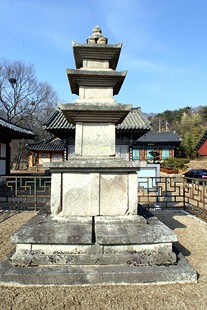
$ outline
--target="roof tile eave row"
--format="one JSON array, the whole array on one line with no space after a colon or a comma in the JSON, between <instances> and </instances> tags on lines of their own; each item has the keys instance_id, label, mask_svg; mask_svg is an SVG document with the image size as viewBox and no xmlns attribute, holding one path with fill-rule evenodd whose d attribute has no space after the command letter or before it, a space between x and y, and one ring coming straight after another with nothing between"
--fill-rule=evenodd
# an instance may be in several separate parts
<instances>
[{"instance_id":1,"label":"roof tile eave row","mask_svg":"<svg viewBox=\"0 0 207 310\"><path fill-rule=\"evenodd\" d=\"M22 134L20 135L27 136L28 138L31 137L29 138L34 138L35 136L34 132L31 130L18 125L14 124L11 122L0 117L0 128L7 130L9 130L12 134L12 132L15 133Z\"/></svg>"},{"instance_id":2,"label":"roof tile eave row","mask_svg":"<svg viewBox=\"0 0 207 310\"><path fill-rule=\"evenodd\" d=\"M116 125L117 129L135 129L139 130L140 129L144 129L148 130L151 129L151 125L149 121L147 119L142 113L140 109L141 108L133 108L126 117L122 122L123 123ZM73 125L67 121L64 115L60 109L57 109L48 121L43 125L43 129L48 130L52 130L75 129L75 125Z\"/></svg>"}]
</instances>

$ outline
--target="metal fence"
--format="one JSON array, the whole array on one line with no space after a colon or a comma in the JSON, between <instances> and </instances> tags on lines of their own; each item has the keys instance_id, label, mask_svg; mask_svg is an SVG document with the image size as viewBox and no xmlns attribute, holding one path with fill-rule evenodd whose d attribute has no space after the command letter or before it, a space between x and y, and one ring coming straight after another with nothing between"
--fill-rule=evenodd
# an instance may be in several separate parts
<instances>
[{"instance_id":1,"label":"metal fence","mask_svg":"<svg viewBox=\"0 0 207 310\"><path fill-rule=\"evenodd\" d=\"M148 209L164 208L175 207L185 207L185 192L183 184L183 178L169 177L138 177L138 203Z\"/></svg>"},{"instance_id":2,"label":"metal fence","mask_svg":"<svg viewBox=\"0 0 207 310\"><path fill-rule=\"evenodd\" d=\"M185 203L193 207L194 208L198 208L207 211L207 180L188 179L184 179L185 199Z\"/></svg>"},{"instance_id":3,"label":"metal fence","mask_svg":"<svg viewBox=\"0 0 207 310\"><path fill-rule=\"evenodd\" d=\"M139 177L138 182L138 203L148 209L167 208L184 208L190 206L193 208L198 208L203 210L207 210L207 180L199 180L191 178L186 179L182 177Z\"/></svg>"},{"instance_id":4,"label":"metal fence","mask_svg":"<svg viewBox=\"0 0 207 310\"><path fill-rule=\"evenodd\" d=\"M16 176L0 176L0 209L30 209L37 210L43 207L49 206L50 201L51 187L51 176L38 176L40 175L30 176L28 175L24 176L20 175Z\"/></svg>"},{"instance_id":5,"label":"metal fence","mask_svg":"<svg viewBox=\"0 0 207 310\"><path fill-rule=\"evenodd\" d=\"M138 203L147 209L168 208L184 208L188 206L199 208L203 210L207 210L207 181L199 181L195 179L189 179L187 180L182 177L138 177ZM16 176L10 175L0 177L0 209L19 209L38 210L44 207L49 208L51 192L51 177L47 176L33 175L34 176L25 175L27 176L20 175Z\"/></svg>"}]
</instances>

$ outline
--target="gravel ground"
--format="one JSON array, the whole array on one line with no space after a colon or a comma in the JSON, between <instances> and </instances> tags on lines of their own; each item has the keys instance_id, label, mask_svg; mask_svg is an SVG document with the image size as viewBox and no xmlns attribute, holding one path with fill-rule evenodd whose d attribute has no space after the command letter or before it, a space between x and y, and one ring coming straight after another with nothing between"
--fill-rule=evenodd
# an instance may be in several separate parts
<instances>
[{"instance_id":1,"label":"gravel ground","mask_svg":"<svg viewBox=\"0 0 207 310\"><path fill-rule=\"evenodd\" d=\"M74 309L131 309L155 309L164 310L168 309L179 310L189 310L194 309L198 310L207 309L207 238L207 224L199 220L195 217L178 211L157 211L156 214L162 221L175 231L178 237L178 246L191 264L195 268L199 274L199 279L197 284L177 284L155 285L129 285L87 286L59 287L28 287L0 286L0 310L20 310L24 309L35 310L51 309L49 310ZM0 213L0 260L15 246L10 242L10 234L33 216L35 212L9 213Z\"/></svg>"}]
</instances>

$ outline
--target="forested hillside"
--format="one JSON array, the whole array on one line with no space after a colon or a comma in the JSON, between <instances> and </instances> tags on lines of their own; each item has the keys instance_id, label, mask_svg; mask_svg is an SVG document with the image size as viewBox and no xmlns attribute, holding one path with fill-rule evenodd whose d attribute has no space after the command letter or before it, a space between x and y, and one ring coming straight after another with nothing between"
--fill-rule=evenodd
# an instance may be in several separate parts
<instances>
[{"instance_id":1,"label":"forested hillside","mask_svg":"<svg viewBox=\"0 0 207 310\"><path fill-rule=\"evenodd\" d=\"M176 110L166 110L162 113L151 115L146 115L151 122L153 126L153 131L176 131L182 140L182 144L177 153L177 157L187 157L192 159L196 157L198 153L194 149L196 145L204 133L207 128L207 106L200 106L195 108L187 107Z\"/></svg>"}]
</instances>

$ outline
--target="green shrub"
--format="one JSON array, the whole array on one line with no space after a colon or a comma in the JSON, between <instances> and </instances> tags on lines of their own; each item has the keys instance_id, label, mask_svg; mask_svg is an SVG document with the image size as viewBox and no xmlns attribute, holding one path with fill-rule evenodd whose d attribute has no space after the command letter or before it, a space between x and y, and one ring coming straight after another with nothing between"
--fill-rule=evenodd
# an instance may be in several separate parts
<instances>
[{"instance_id":1,"label":"green shrub","mask_svg":"<svg viewBox=\"0 0 207 310\"><path fill-rule=\"evenodd\" d=\"M190 162L189 158L179 158L184 164L188 164ZM177 157L177 159L178 159L178 158Z\"/></svg>"},{"instance_id":2,"label":"green shrub","mask_svg":"<svg viewBox=\"0 0 207 310\"><path fill-rule=\"evenodd\" d=\"M187 168L187 167L182 159L178 158L169 158L165 159L161 164L161 167L172 170L173 169L182 170L186 170Z\"/></svg>"}]
</instances>

